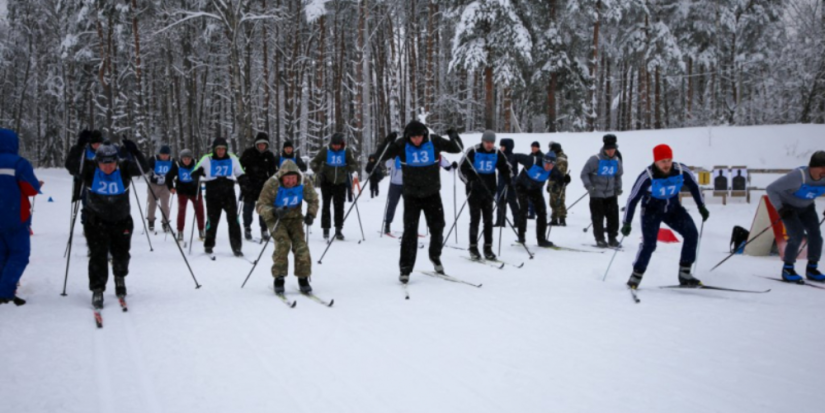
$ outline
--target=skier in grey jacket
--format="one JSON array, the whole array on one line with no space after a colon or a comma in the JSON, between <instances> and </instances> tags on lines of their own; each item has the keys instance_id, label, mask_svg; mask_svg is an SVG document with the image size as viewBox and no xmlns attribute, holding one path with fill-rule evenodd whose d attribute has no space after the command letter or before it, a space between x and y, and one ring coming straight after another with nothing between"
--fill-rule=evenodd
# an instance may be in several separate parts
<instances>
[{"instance_id":1,"label":"skier in grey jacket","mask_svg":"<svg viewBox=\"0 0 825 413\"><path fill-rule=\"evenodd\" d=\"M619 227L619 217L618 196L622 194L622 181L623 169L621 159L617 157L617 145L612 142L605 142L600 152L589 158L581 172L581 179L585 188L589 192L590 201L591 218L593 222L593 231L598 247L619 247L617 238ZM605 242L605 217L607 221L607 233L609 242Z\"/></svg>"},{"instance_id":2,"label":"skier in grey jacket","mask_svg":"<svg viewBox=\"0 0 825 413\"><path fill-rule=\"evenodd\" d=\"M804 283L802 277L795 272L794 266L803 237L807 234L808 244L808 264L806 270L806 276L810 281L825 282L825 275L818 271L818 262L821 256L823 243L818 216L815 207L815 198L825 195L825 151L819 151L813 154L808 167L801 167L794 170L773 182L766 189L769 198L773 206L777 209L785 227L788 237L788 241L785 248L782 278L786 282Z\"/></svg>"}]
</instances>

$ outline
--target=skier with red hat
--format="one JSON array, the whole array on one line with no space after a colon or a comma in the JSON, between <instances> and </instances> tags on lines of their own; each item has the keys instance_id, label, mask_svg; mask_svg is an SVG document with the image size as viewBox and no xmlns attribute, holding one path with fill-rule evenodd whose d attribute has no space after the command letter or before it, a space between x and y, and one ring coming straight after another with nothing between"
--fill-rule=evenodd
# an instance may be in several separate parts
<instances>
[{"instance_id":1,"label":"skier with red hat","mask_svg":"<svg viewBox=\"0 0 825 413\"><path fill-rule=\"evenodd\" d=\"M681 286L698 286L702 283L691 274L691 268L696 258L698 238L698 232L693 220L682 205L678 196L683 186L687 186L697 205L703 221L707 221L709 214L695 176L684 164L673 162L673 151L668 145L659 145L653 149L654 163L643 171L636 180L628 199L621 232L626 238L631 232L631 224L637 204L641 201L642 241L634 266L632 274L627 283L629 288L636 289L641 281L652 255L656 248L659 229L663 222L684 238L679 266L678 279Z\"/></svg>"}]
</instances>

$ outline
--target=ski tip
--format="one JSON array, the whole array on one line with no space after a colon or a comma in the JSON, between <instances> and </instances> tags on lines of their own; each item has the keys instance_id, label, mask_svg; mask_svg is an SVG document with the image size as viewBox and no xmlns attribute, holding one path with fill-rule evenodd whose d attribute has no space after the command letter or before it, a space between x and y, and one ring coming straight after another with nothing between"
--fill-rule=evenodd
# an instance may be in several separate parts
<instances>
[{"instance_id":1,"label":"ski tip","mask_svg":"<svg viewBox=\"0 0 825 413\"><path fill-rule=\"evenodd\" d=\"M333 300L335 299L331 299L328 305L326 306L328 307L332 307L335 301Z\"/></svg>"},{"instance_id":2,"label":"ski tip","mask_svg":"<svg viewBox=\"0 0 825 413\"><path fill-rule=\"evenodd\" d=\"M203 285L198 285L200 284L196 285L196 289L200 289L202 286Z\"/></svg>"},{"instance_id":3,"label":"ski tip","mask_svg":"<svg viewBox=\"0 0 825 413\"><path fill-rule=\"evenodd\" d=\"M517 266L515 267L518 268L522 268L524 265L524 263L522 263Z\"/></svg>"},{"instance_id":4,"label":"ski tip","mask_svg":"<svg viewBox=\"0 0 825 413\"><path fill-rule=\"evenodd\" d=\"M290 304L290 308L295 308L297 304L297 301L293 301L291 305Z\"/></svg>"}]
</instances>

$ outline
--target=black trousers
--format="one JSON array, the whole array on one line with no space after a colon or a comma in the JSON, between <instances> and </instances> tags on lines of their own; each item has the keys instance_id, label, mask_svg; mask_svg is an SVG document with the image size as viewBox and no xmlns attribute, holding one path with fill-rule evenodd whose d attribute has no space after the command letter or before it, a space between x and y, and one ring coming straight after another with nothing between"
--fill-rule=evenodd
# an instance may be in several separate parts
<instances>
[{"instance_id":1,"label":"black trousers","mask_svg":"<svg viewBox=\"0 0 825 413\"><path fill-rule=\"evenodd\" d=\"M502 180L499 180L498 188L496 196L500 203L498 207L497 214L496 225L502 226L506 225L506 218L505 220L508 204L513 216L514 224L517 225L520 208L517 197L517 192L514 185L505 185ZM507 192L506 197L502 198L502 194L505 188Z\"/></svg>"},{"instance_id":2,"label":"black trousers","mask_svg":"<svg viewBox=\"0 0 825 413\"><path fill-rule=\"evenodd\" d=\"M518 200L521 207L519 216L518 225L519 237L526 240L525 236L526 230L528 209L526 207L531 201L536 213L536 221L537 241L544 241L546 236L547 216L547 205L544 198L542 187L538 187L533 189L528 189L520 185L517 189Z\"/></svg>"},{"instance_id":3,"label":"black trousers","mask_svg":"<svg viewBox=\"0 0 825 413\"><path fill-rule=\"evenodd\" d=\"M253 220L253 212L255 211L257 200L250 200L244 199L243 204L243 209L242 213L243 217L243 223L245 228L251 228ZM267 231L267 227L265 222L262 216L259 216L258 219L261 230Z\"/></svg>"},{"instance_id":4,"label":"black trousers","mask_svg":"<svg viewBox=\"0 0 825 413\"><path fill-rule=\"evenodd\" d=\"M439 193L426 197L420 198L404 196L404 230L401 243L400 266L401 273L408 274L412 272L415 263L418 247L418 229L421 212L423 213L430 232L430 239L429 254L430 258L440 258L442 252L443 232L445 226L443 204Z\"/></svg>"},{"instance_id":5,"label":"black trousers","mask_svg":"<svg viewBox=\"0 0 825 413\"><path fill-rule=\"evenodd\" d=\"M619 209L617 197L604 198L590 198L590 205L591 217L593 224L593 231L596 241L605 241L605 227L604 223L606 218L607 222L606 231L609 238L614 239L618 237L619 223Z\"/></svg>"},{"instance_id":6,"label":"black trousers","mask_svg":"<svg viewBox=\"0 0 825 413\"><path fill-rule=\"evenodd\" d=\"M370 192L371 198L376 197L379 195L379 181L376 179L370 179L369 183L370 187Z\"/></svg>"},{"instance_id":7,"label":"black trousers","mask_svg":"<svg viewBox=\"0 0 825 413\"><path fill-rule=\"evenodd\" d=\"M470 216L470 246L477 245L479 225L483 217L483 221L484 245L492 245L493 241L493 224L492 220L493 210L493 201L488 198L470 196L468 200Z\"/></svg>"},{"instance_id":8,"label":"black trousers","mask_svg":"<svg viewBox=\"0 0 825 413\"><path fill-rule=\"evenodd\" d=\"M237 204L235 200L234 193L226 194L216 194L210 195L207 190L206 201L207 216L206 235L204 243L204 247L211 248L215 246L215 241L218 225L223 211L226 212L227 223L229 227L230 244L233 251L241 251L242 246L240 226L238 220Z\"/></svg>"},{"instance_id":9,"label":"black trousers","mask_svg":"<svg viewBox=\"0 0 825 413\"><path fill-rule=\"evenodd\" d=\"M127 276L130 257L131 240L133 229L133 221L131 217L117 222L107 222L100 219L96 215L89 213L84 228L90 252L88 269L89 273L89 290L105 290L109 275L108 266L108 253L112 253L112 268L115 276Z\"/></svg>"},{"instance_id":10,"label":"black trousers","mask_svg":"<svg viewBox=\"0 0 825 413\"><path fill-rule=\"evenodd\" d=\"M329 229L331 221L330 213L331 201L334 208L334 220L335 228L343 228L345 198L348 186L346 183L337 185L333 184L323 183L321 186L322 200L321 229Z\"/></svg>"}]
</instances>

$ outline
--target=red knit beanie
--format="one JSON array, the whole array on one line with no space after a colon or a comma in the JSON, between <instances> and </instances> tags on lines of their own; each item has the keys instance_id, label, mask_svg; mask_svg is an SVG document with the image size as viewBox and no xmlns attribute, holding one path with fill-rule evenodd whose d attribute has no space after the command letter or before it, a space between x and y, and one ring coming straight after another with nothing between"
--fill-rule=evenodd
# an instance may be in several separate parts
<instances>
[{"instance_id":1,"label":"red knit beanie","mask_svg":"<svg viewBox=\"0 0 825 413\"><path fill-rule=\"evenodd\" d=\"M654 159L654 163L664 159L673 159L673 154L672 149L668 145L662 144L654 147L653 151Z\"/></svg>"}]
</instances>

